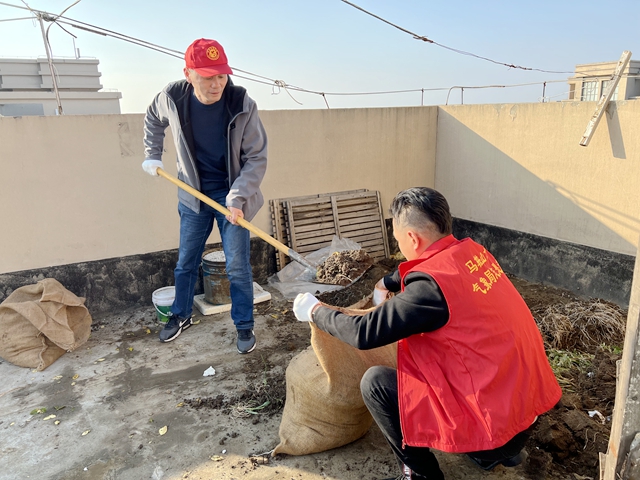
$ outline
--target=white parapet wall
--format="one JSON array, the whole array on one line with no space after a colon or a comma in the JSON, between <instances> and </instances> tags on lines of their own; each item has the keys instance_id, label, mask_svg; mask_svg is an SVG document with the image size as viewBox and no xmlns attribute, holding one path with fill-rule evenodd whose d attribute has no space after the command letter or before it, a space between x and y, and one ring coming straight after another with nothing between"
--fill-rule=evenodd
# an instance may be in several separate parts
<instances>
[{"instance_id":1,"label":"white parapet wall","mask_svg":"<svg viewBox=\"0 0 640 480\"><path fill-rule=\"evenodd\" d=\"M178 244L177 188L166 180L149 176L139 167L143 160L143 115L68 116L0 118L0 194L4 205L0 241L0 274L175 249ZM264 111L261 116L269 137L269 164L263 187L265 199L366 188L380 191L385 211L397 191L415 185L434 186L437 107L288 111ZM271 234L271 218L267 203L252 223ZM166 170L175 175L175 151L168 135L164 157ZM210 243L219 241L215 228Z\"/></svg>"},{"instance_id":2,"label":"white parapet wall","mask_svg":"<svg viewBox=\"0 0 640 480\"><path fill-rule=\"evenodd\" d=\"M635 255L640 229L640 133L640 101L615 102L587 148L578 143L596 104L592 102L365 109L267 111L260 113L269 137L269 165L262 189L266 199L366 188L380 191L385 214L392 197L400 190L417 185L432 186L445 193L455 217L627 255ZM143 115L95 115L85 116L0 118L0 190L3 202L0 273L5 273L169 250L178 247L178 221L175 186L163 179L147 176L139 166L143 160ZM267 203L253 222L260 228L271 233L270 213ZM175 173L175 150L168 136L165 157L166 171ZM209 242L219 242L215 229Z\"/></svg>"},{"instance_id":3,"label":"white parapet wall","mask_svg":"<svg viewBox=\"0 0 640 480\"><path fill-rule=\"evenodd\" d=\"M612 102L589 145L585 147L578 145L596 106L596 102L558 102L554 103L448 106L438 108L436 188L446 194L455 217L628 255L635 255L640 229L640 100Z\"/></svg>"}]
</instances>

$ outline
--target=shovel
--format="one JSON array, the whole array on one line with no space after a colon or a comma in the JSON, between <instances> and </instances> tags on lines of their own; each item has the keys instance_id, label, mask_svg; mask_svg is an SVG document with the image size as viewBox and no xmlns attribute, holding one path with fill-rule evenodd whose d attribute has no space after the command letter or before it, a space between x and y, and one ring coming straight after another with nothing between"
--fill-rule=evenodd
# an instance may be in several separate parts
<instances>
[{"instance_id":1,"label":"shovel","mask_svg":"<svg viewBox=\"0 0 640 480\"><path fill-rule=\"evenodd\" d=\"M305 259L298 253L293 250L250 223L243 218L237 218L237 224L248 230L271 245L308 269L316 276L318 266L311 263ZM162 168L157 168L157 174L171 182L226 216L232 215L230 211L213 200L180 180L164 171Z\"/></svg>"}]
</instances>

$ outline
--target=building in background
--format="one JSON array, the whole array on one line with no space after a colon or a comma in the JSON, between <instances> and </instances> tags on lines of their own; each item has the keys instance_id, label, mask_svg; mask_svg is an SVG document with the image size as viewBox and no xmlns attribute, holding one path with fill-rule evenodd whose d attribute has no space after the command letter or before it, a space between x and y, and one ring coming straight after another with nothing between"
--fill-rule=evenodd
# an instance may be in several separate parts
<instances>
[{"instance_id":1,"label":"building in background","mask_svg":"<svg viewBox=\"0 0 640 480\"><path fill-rule=\"evenodd\" d=\"M569 100L588 101L598 101L610 81L618 62L602 62L600 63L593 63L576 65L575 76L568 79L569 87ZM620 81L611 98L611 101L635 99L640 98L640 61L635 61L631 60L622 73Z\"/></svg>"},{"instance_id":2,"label":"building in background","mask_svg":"<svg viewBox=\"0 0 640 480\"><path fill-rule=\"evenodd\" d=\"M52 80L50 68L47 57L34 59L22 58L0 58L0 116L51 115L58 115L58 105ZM62 110L64 114L120 114L120 100L122 93L115 91L99 91L103 88L100 82L101 74L98 70L99 60L92 58L54 58L53 63Z\"/></svg>"}]
</instances>

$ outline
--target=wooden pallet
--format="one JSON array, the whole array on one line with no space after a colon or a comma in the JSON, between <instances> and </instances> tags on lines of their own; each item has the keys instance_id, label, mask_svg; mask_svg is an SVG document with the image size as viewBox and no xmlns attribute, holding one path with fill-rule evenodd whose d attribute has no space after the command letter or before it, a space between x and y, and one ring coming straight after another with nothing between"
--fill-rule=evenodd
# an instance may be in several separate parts
<instances>
[{"instance_id":1,"label":"wooden pallet","mask_svg":"<svg viewBox=\"0 0 640 480\"><path fill-rule=\"evenodd\" d=\"M331 244L334 235L355 241L376 261L389 256L389 250L385 224L380 203L380 197L378 191L357 190L300 197L270 200L274 233L274 237L303 256ZM291 260L279 251L276 256L278 269L282 268Z\"/></svg>"},{"instance_id":2,"label":"wooden pallet","mask_svg":"<svg viewBox=\"0 0 640 480\"><path fill-rule=\"evenodd\" d=\"M292 197L284 199L273 199L269 201L272 221L273 235L276 239L287 246L291 247L291 243L290 228L288 224L286 209L286 201L297 201L315 199L319 199L333 194L317 194L315 195ZM276 251L276 262L278 270L282 269L285 265L291 261L289 257L280 251ZM334 194L346 194L366 192L366 189L337 192Z\"/></svg>"}]
</instances>

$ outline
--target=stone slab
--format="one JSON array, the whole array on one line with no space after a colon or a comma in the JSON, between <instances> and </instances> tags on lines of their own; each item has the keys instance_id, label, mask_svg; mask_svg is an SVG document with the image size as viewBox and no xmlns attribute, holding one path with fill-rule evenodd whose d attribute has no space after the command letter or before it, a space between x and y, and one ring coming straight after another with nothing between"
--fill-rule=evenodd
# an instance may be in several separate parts
<instances>
[{"instance_id":1,"label":"stone slab","mask_svg":"<svg viewBox=\"0 0 640 480\"><path fill-rule=\"evenodd\" d=\"M231 303L218 305L214 305L207 302L204 294L194 296L194 304L203 315L211 315L219 313L227 312L231 310ZM255 282L253 283L254 291L254 305L271 299L271 294L263 289L260 285Z\"/></svg>"}]
</instances>

